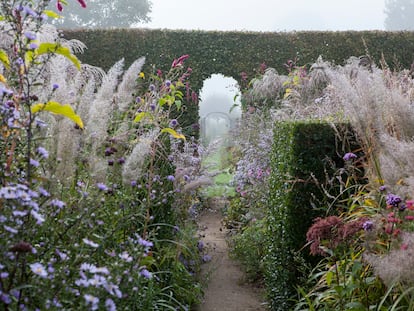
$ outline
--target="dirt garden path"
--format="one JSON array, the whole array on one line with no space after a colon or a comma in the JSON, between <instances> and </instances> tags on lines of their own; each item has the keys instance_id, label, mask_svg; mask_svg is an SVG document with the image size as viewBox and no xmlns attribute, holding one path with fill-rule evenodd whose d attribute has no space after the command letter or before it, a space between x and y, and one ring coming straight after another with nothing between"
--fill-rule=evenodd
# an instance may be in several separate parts
<instances>
[{"instance_id":1,"label":"dirt garden path","mask_svg":"<svg viewBox=\"0 0 414 311\"><path fill-rule=\"evenodd\" d=\"M198 311L262 311L266 310L262 290L244 281L244 275L238 263L229 258L228 254L229 250L226 240L226 230L222 225L222 210L226 202L225 200L215 199L209 209L202 212L199 219L199 233L204 244L207 249L207 253L212 257L211 261L203 265L202 272L207 279L207 285L203 303L194 310Z\"/></svg>"}]
</instances>

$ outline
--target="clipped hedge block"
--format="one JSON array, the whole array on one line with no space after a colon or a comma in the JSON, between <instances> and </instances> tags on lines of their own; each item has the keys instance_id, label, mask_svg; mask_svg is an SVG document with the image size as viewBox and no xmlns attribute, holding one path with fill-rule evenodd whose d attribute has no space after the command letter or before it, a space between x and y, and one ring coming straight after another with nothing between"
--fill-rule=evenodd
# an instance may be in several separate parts
<instances>
[{"instance_id":1,"label":"clipped hedge block","mask_svg":"<svg viewBox=\"0 0 414 311\"><path fill-rule=\"evenodd\" d=\"M141 56L145 56L147 69L154 65L167 71L173 59L185 54L191 55L186 64L194 70L191 76L191 86L196 92L202 88L204 80L208 78L213 74L221 73L226 76L233 77L241 86L242 80L241 73L246 72L249 80L257 74L261 63L265 63L269 67L275 68L282 74L287 73L284 64L289 60L297 59L298 65L313 64L320 55L326 60L342 65L350 56L360 56L366 54L366 48L377 65L383 56L390 66L399 65L403 68L409 68L413 61L414 39L413 32L406 31L396 32L374 31L336 31L260 32L180 30L136 29L63 30L65 39L78 39L87 45L87 51L78 57L84 62L107 70L117 61L124 57L126 67Z\"/></svg>"},{"instance_id":2,"label":"clipped hedge block","mask_svg":"<svg viewBox=\"0 0 414 311\"><path fill-rule=\"evenodd\" d=\"M312 259L308 253L308 248L299 253L306 243L306 232L311 225L315 217L321 216L322 211L313 207L312 203L317 205L324 201L324 194L317 183L325 183L327 165L324 164L327 157L340 163L342 160L337 153L337 136L330 124L313 121L307 122L277 122L274 133L274 143L271 158L271 170L270 183L271 195L269 199L269 206L266 217L267 221L267 253L265 257L265 277L268 299L272 310L289 310L296 295L296 287L304 276L303 263L312 263Z\"/></svg>"}]
</instances>

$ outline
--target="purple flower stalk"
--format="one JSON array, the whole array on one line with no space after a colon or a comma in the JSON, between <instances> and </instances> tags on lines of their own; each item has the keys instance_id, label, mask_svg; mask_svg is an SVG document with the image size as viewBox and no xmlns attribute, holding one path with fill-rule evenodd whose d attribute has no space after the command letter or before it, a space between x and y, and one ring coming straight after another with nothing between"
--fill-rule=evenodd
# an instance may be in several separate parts
<instances>
[{"instance_id":1,"label":"purple flower stalk","mask_svg":"<svg viewBox=\"0 0 414 311\"><path fill-rule=\"evenodd\" d=\"M387 205L391 205L391 206L395 207L399 206L397 205L402 202L402 199L398 196L391 193L389 193L388 195L387 193L386 201Z\"/></svg>"},{"instance_id":2,"label":"purple flower stalk","mask_svg":"<svg viewBox=\"0 0 414 311\"><path fill-rule=\"evenodd\" d=\"M368 220L364 222L362 226L362 228L366 231L371 231L373 229L374 225L374 223L372 221Z\"/></svg>"}]
</instances>

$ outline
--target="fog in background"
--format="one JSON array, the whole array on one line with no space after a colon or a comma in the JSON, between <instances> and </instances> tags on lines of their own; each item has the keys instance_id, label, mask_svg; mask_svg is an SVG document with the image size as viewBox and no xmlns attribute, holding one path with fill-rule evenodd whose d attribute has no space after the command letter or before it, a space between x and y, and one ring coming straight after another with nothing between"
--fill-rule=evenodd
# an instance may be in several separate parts
<instances>
[{"instance_id":1,"label":"fog in background","mask_svg":"<svg viewBox=\"0 0 414 311\"><path fill-rule=\"evenodd\" d=\"M164 0L152 0L152 11L149 15L152 21L141 26L145 28L158 28L200 30L213 30L282 31L305 30L329 30L333 31L352 30L383 30L385 17L385 0L297 0L293 1L279 0L257 0L253 1L239 0L182 0L178 1Z\"/></svg>"},{"instance_id":2,"label":"fog in background","mask_svg":"<svg viewBox=\"0 0 414 311\"><path fill-rule=\"evenodd\" d=\"M310 31L314 30L329 31L364 30L384 30L385 11L385 0L297 0L293 1L279 0L257 0L253 1L239 0L182 0L178 1L164 0L152 0L152 11L149 15L152 21L138 26L141 27L155 29L198 30L239 31L258 31L262 32L281 31ZM219 112L228 113L234 102L234 96L238 91L233 79L225 78L221 75L214 75L206 81L200 95L200 121L202 128L210 138L223 134L228 130L227 121L218 115L211 115L209 119L203 123L203 118L212 112ZM232 117L240 116L240 109L234 111Z\"/></svg>"}]
</instances>

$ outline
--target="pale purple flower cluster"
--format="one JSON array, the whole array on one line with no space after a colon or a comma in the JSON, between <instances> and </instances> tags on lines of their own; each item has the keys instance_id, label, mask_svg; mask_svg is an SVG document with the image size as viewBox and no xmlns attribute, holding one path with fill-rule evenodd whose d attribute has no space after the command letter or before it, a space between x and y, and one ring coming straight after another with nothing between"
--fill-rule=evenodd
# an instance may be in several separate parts
<instances>
[{"instance_id":1,"label":"pale purple flower cluster","mask_svg":"<svg viewBox=\"0 0 414 311\"><path fill-rule=\"evenodd\" d=\"M20 112L16 107L13 101L10 100L6 100L0 107L0 117L2 121L3 124L8 124L6 125L10 128L19 128L20 126L20 120L21 116ZM6 89L0 87L0 93L7 94Z\"/></svg>"}]
</instances>

